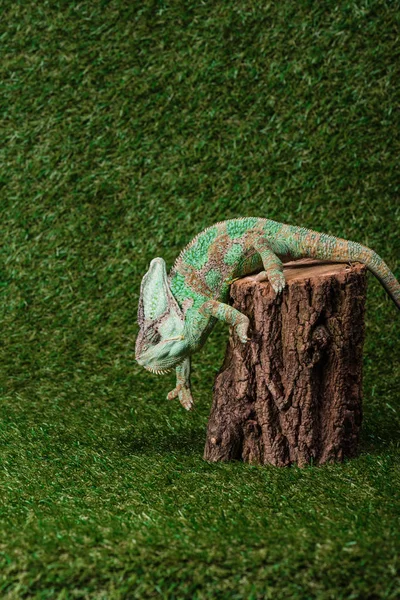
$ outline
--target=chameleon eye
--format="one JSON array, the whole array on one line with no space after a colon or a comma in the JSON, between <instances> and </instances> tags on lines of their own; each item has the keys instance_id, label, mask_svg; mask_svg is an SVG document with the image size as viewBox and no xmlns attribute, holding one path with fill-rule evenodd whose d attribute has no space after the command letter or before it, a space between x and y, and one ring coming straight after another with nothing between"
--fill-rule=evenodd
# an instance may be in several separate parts
<instances>
[{"instance_id":1,"label":"chameleon eye","mask_svg":"<svg viewBox=\"0 0 400 600\"><path fill-rule=\"evenodd\" d=\"M147 337L148 340L153 343L158 343L161 339L161 337L158 331L153 329L151 329Z\"/></svg>"}]
</instances>

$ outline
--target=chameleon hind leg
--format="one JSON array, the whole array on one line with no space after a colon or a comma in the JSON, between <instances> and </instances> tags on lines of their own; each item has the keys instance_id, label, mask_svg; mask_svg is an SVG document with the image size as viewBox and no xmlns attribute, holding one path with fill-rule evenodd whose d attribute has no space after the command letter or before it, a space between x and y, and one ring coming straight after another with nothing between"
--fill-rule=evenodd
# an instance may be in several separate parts
<instances>
[{"instance_id":1,"label":"chameleon hind leg","mask_svg":"<svg viewBox=\"0 0 400 600\"><path fill-rule=\"evenodd\" d=\"M199 312L204 315L212 316L234 327L237 335L242 343L246 343L249 339L247 336L249 325L249 318L229 305L215 300L206 301L200 308Z\"/></svg>"},{"instance_id":2,"label":"chameleon hind leg","mask_svg":"<svg viewBox=\"0 0 400 600\"><path fill-rule=\"evenodd\" d=\"M193 398L191 393L190 380L190 374L191 366L190 357L186 357L176 368L176 376L177 380L176 387L168 394L167 399L172 400L178 397L181 404L186 410L190 410L193 406Z\"/></svg>"},{"instance_id":3,"label":"chameleon hind leg","mask_svg":"<svg viewBox=\"0 0 400 600\"><path fill-rule=\"evenodd\" d=\"M276 294L279 294L284 288L286 283L283 271L283 264L279 257L274 253L263 239L254 241L254 248L260 255L263 264L264 270L257 274L256 279L258 282L269 280Z\"/></svg>"}]
</instances>

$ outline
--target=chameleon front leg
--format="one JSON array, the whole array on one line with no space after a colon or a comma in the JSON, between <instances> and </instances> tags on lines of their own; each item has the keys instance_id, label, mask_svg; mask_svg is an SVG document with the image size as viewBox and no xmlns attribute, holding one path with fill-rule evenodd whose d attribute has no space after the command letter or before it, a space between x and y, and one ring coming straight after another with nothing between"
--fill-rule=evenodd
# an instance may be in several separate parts
<instances>
[{"instance_id":1,"label":"chameleon front leg","mask_svg":"<svg viewBox=\"0 0 400 600\"><path fill-rule=\"evenodd\" d=\"M237 335L242 343L246 343L249 339L247 336L249 325L249 318L229 305L215 300L206 301L200 308L199 312L204 315L212 316L234 327Z\"/></svg>"},{"instance_id":2,"label":"chameleon front leg","mask_svg":"<svg viewBox=\"0 0 400 600\"><path fill-rule=\"evenodd\" d=\"M279 257L274 253L263 239L255 240L254 246L255 250L260 254L263 264L264 270L257 274L256 281L262 281L269 280L276 294L279 294L284 288L286 283L283 271L283 264Z\"/></svg>"},{"instance_id":3,"label":"chameleon front leg","mask_svg":"<svg viewBox=\"0 0 400 600\"><path fill-rule=\"evenodd\" d=\"M172 400L178 397L181 404L187 410L191 410L194 404L190 386L190 376L191 364L190 357L186 357L176 368L176 373L177 383L175 389L168 393L167 399Z\"/></svg>"}]
</instances>

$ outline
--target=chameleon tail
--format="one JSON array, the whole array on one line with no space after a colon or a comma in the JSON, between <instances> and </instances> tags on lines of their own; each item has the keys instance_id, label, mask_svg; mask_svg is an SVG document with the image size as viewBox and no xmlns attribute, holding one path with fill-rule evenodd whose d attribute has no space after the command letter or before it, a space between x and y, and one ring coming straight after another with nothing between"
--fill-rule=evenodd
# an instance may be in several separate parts
<instances>
[{"instance_id":1,"label":"chameleon tail","mask_svg":"<svg viewBox=\"0 0 400 600\"><path fill-rule=\"evenodd\" d=\"M377 278L385 289L396 305L399 310L400 308L400 284L395 277L389 268L380 256L372 250L357 243L353 242L349 242L350 258L351 261L364 263L367 267Z\"/></svg>"},{"instance_id":2,"label":"chameleon tail","mask_svg":"<svg viewBox=\"0 0 400 600\"><path fill-rule=\"evenodd\" d=\"M370 271L374 274L381 283L398 308L400 309L400 284L395 277L389 268L379 255L369 248L358 243L316 232L309 230L302 230L299 237L299 245L300 251L303 255L314 258L343 262L359 262L365 264Z\"/></svg>"}]
</instances>

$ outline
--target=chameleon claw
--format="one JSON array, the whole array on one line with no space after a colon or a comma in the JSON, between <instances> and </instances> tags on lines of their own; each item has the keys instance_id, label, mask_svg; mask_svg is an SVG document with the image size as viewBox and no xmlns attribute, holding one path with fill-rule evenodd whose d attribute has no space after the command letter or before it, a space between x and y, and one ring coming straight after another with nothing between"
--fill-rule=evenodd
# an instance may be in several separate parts
<instances>
[{"instance_id":1,"label":"chameleon claw","mask_svg":"<svg viewBox=\"0 0 400 600\"><path fill-rule=\"evenodd\" d=\"M259 282L269 281L276 295L280 294L286 285L286 281L283 273L275 271L274 272L260 271L256 276L256 281Z\"/></svg>"},{"instance_id":2,"label":"chameleon claw","mask_svg":"<svg viewBox=\"0 0 400 600\"><path fill-rule=\"evenodd\" d=\"M283 282L275 283L275 284L271 282L272 287L276 295L279 295L283 290L285 286L286 282L284 280Z\"/></svg>"},{"instance_id":3,"label":"chameleon claw","mask_svg":"<svg viewBox=\"0 0 400 600\"><path fill-rule=\"evenodd\" d=\"M180 391L177 386L175 389L169 392L167 396L167 400L173 400L178 397Z\"/></svg>"},{"instance_id":4,"label":"chameleon claw","mask_svg":"<svg viewBox=\"0 0 400 600\"><path fill-rule=\"evenodd\" d=\"M247 335L249 327L249 322L247 318L246 317L246 321L241 323L235 327L235 331L237 336L241 342L244 344L251 340L250 339Z\"/></svg>"},{"instance_id":5,"label":"chameleon claw","mask_svg":"<svg viewBox=\"0 0 400 600\"><path fill-rule=\"evenodd\" d=\"M179 400L182 406L188 411L192 409L194 405L193 399L191 394L190 391L186 390L186 391L180 394L179 395Z\"/></svg>"},{"instance_id":6,"label":"chameleon claw","mask_svg":"<svg viewBox=\"0 0 400 600\"><path fill-rule=\"evenodd\" d=\"M181 402L182 406L188 411L192 410L194 405L193 406L193 402L184 402L186 403Z\"/></svg>"},{"instance_id":7,"label":"chameleon claw","mask_svg":"<svg viewBox=\"0 0 400 600\"><path fill-rule=\"evenodd\" d=\"M251 340L247 335L243 335L237 334L239 339L241 343L245 344Z\"/></svg>"},{"instance_id":8,"label":"chameleon claw","mask_svg":"<svg viewBox=\"0 0 400 600\"><path fill-rule=\"evenodd\" d=\"M169 392L167 396L167 400L173 400L178 398L182 406L188 411L192 409L194 405L193 399L190 390L178 384L173 390Z\"/></svg>"}]
</instances>

